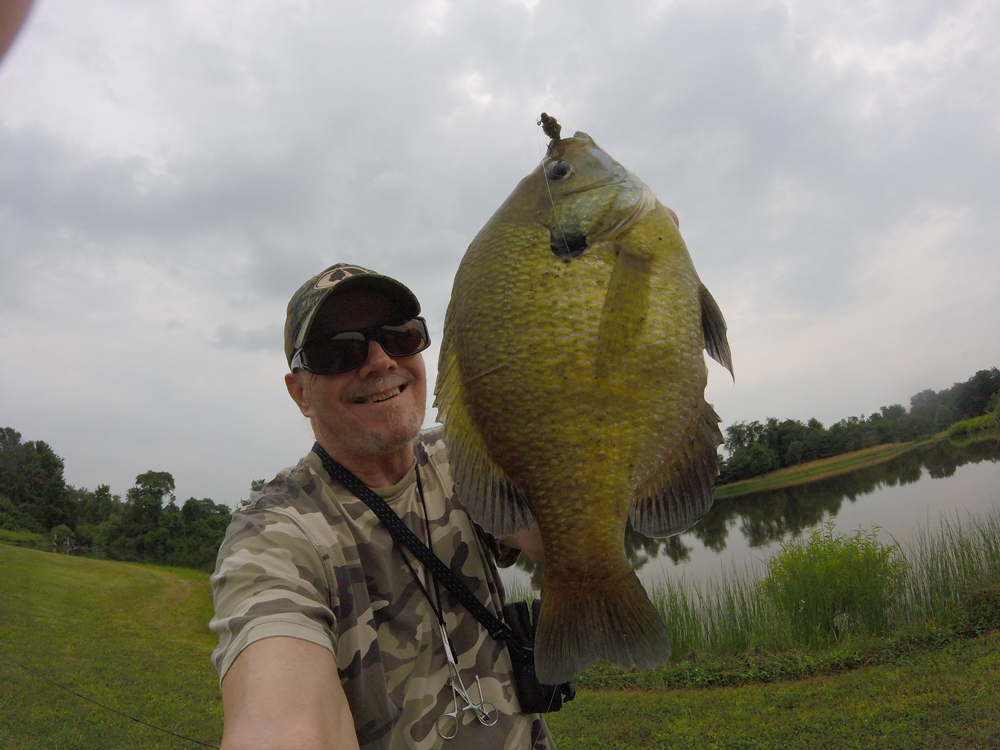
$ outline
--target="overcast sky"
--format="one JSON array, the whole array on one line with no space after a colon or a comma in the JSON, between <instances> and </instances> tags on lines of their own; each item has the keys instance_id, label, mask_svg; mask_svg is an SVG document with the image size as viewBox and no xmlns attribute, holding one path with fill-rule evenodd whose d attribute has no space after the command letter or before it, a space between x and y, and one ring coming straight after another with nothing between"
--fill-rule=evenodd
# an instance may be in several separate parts
<instances>
[{"instance_id":1,"label":"overcast sky","mask_svg":"<svg viewBox=\"0 0 1000 750\"><path fill-rule=\"evenodd\" d=\"M399 277L418 294L437 342L457 264L472 237L541 156L546 141L535 122L543 110L558 117L566 132L585 131L675 209L696 267L727 317L737 381L712 362L708 397L726 423L772 416L832 422L901 402L924 388L942 389L1000 362L1000 4L985 1L891 0L880 2L481 0L288 1L38 0L18 40L0 65L0 424L49 443L65 461L67 482L91 488L106 482L120 495L147 469L172 472L180 501L194 495L233 505L248 495L249 482L293 463L311 446L311 430L285 392L281 329L288 297L305 279L336 261L353 261ZM433 383L437 345L425 354Z\"/></svg>"}]
</instances>

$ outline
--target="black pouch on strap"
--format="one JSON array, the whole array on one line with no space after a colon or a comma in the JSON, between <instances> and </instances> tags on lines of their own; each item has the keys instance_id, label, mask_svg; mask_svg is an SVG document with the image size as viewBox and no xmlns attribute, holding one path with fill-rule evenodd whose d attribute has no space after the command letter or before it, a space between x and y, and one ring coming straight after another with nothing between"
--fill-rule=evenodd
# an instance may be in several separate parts
<instances>
[{"instance_id":1,"label":"black pouch on strap","mask_svg":"<svg viewBox=\"0 0 1000 750\"><path fill-rule=\"evenodd\" d=\"M534 660L534 649L535 631L540 609L540 600L534 599L529 610L528 602L519 601L503 605L503 619L513 632L519 643L513 643L509 638L506 642L511 659L515 690L523 713L546 713L560 710L563 703L573 700L576 691L570 681L556 685L548 685L540 683L535 673Z\"/></svg>"}]
</instances>

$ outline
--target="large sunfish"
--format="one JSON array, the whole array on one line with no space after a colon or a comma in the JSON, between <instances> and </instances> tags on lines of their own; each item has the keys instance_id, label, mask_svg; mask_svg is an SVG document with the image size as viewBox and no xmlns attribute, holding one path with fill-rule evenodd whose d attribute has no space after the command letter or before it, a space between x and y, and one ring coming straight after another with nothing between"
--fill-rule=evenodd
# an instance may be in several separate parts
<instances>
[{"instance_id":1,"label":"large sunfish","mask_svg":"<svg viewBox=\"0 0 1000 750\"><path fill-rule=\"evenodd\" d=\"M546 127L552 138L544 161L522 181L470 244L456 275L440 355L436 400L450 452L456 489L472 517L499 539L538 523L545 548L541 611L535 642L535 667L541 682L555 684L574 677L600 658L627 668L647 669L669 660L670 642L664 625L624 555L623 540L627 519L643 535L658 537L679 533L699 519L712 505L720 434L718 417L703 397L708 375L703 349L733 372L725 322L716 302L699 280L674 217L647 186L608 155L585 132L563 139Z\"/></svg>"}]
</instances>

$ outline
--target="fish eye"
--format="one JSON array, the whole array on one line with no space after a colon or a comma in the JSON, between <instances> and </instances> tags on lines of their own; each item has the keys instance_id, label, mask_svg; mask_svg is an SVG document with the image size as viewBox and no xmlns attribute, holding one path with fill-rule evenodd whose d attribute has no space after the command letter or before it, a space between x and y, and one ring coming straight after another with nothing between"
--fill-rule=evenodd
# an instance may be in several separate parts
<instances>
[{"instance_id":1,"label":"fish eye","mask_svg":"<svg viewBox=\"0 0 1000 750\"><path fill-rule=\"evenodd\" d=\"M572 166L569 162L563 161L557 161L549 164L546 168L546 175L549 180L561 180L567 178L572 172Z\"/></svg>"}]
</instances>

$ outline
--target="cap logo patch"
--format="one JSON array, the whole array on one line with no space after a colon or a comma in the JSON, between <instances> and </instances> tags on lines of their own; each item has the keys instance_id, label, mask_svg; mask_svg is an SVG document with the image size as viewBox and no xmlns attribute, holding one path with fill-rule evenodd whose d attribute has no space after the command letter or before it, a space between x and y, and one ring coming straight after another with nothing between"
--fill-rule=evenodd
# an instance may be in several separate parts
<instances>
[{"instance_id":1,"label":"cap logo patch","mask_svg":"<svg viewBox=\"0 0 1000 750\"><path fill-rule=\"evenodd\" d=\"M366 269L355 266L344 265L328 272L319 277L314 285L314 289L318 290L332 287L341 281L349 277L371 273Z\"/></svg>"}]
</instances>

